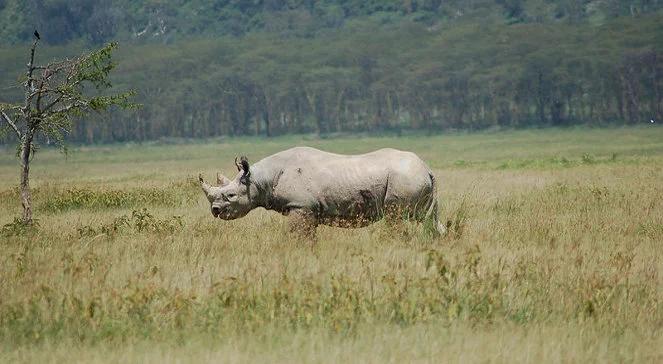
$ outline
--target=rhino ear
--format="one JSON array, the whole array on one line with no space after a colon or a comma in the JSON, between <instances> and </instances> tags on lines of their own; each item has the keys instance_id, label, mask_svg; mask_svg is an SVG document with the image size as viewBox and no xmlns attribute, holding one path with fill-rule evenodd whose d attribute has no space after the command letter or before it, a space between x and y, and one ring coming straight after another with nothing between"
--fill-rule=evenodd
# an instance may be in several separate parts
<instances>
[{"instance_id":1,"label":"rhino ear","mask_svg":"<svg viewBox=\"0 0 663 364\"><path fill-rule=\"evenodd\" d=\"M250 171L250 167L247 156L241 156L238 164L237 157L235 159L235 164L238 170L239 171L243 171L245 175L249 175Z\"/></svg>"},{"instance_id":2,"label":"rhino ear","mask_svg":"<svg viewBox=\"0 0 663 364\"><path fill-rule=\"evenodd\" d=\"M229 179L224 176L220 173L217 172L217 186L221 187L229 183L230 182Z\"/></svg>"},{"instance_id":3,"label":"rhino ear","mask_svg":"<svg viewBox=\"0 0 663 364\"><path fill-rule=\"evenodd\" d=\"M250 168L249 164L248 159L246 156L242 156L241 158L240 156L240 163L244 172L244 174L248 176L250 173L249 168Z\"/></svg>"}]
</instances>

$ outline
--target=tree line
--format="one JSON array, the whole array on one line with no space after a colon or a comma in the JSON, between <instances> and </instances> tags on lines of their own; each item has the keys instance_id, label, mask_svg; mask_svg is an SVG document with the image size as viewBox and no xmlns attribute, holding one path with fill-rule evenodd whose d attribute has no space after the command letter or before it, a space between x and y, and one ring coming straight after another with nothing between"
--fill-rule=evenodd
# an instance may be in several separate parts
<instances>
[{"instance_id":1,"label":"tree line","mask_svg":"<svg viewBox=\"0 0 663 364\"><path fill-rule=\"evenodd\" d=\"M424 27L411 25L389 30L381 28L354 30L320 39L289 41L262 35L241 39L205 40L187 43L184 47L170 47L162 52L148 52L135 62L123 61L121 84L137 84L143 108L131 115L111 114L106 122L91 120L79 124L74 139L86 142L125 140L144 140L165 137L199 138L226 135L276 135L288 133L333 133L337 132L423 130L433 133L450 129L477 129L496 127L632 124L663 119L663 57L657 18L620 23L597 29L537 25L501 26L478 29L472 25L432 32ZM131 54L144 48L126 50Z\"/></svg>"}]
</instances>

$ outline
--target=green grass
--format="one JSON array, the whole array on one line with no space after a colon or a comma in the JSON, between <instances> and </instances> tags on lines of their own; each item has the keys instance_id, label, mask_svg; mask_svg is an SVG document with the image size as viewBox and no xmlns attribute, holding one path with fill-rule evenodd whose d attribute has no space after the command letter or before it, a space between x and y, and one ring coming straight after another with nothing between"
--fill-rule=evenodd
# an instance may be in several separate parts
<instances>
[{"instance_id":1,"label":"green grass","mask_svg":"<svg viewBox=\"0 0 663 364\"><path fill-rule=\"evenodd\" d=\"M399 138L352 138L323 140L287 137L270 140L244 139L196 144L89 147L77 148L66 158L50 150L38 154L33 169L34 200L39 229L26 231L5 230L0 239L0 361L167 362L233 361L288 362L411 362L660 362L663 358L663 283L661 279L663 230L663 129L655 128L541 130ZM251 161L294 145L309 145L336 152L357 153L387 146L415 151L432 166L440 182L441 216L451 222L449 235L435 240L411 223L389 228L383 221L363 229L319 228L319 243L312 247L288 236L284 217L260 209L235 222L214 220L202 192L197 191L192 178L202 171L210 178L218 170L232 176L234 154L247 154ZM0 155L0 224L10 223L21 211L14 187L18 169L11 151Z\"/></svg>"}]
</instances>

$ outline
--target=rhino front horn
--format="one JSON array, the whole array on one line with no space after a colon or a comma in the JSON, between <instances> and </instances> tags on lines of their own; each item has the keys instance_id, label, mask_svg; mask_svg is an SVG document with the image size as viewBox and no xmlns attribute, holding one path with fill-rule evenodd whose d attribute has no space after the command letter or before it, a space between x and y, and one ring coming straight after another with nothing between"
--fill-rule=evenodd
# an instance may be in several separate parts
<instances>
[{"instance_id":1,"label":"rhino front horn","mask_svg":"<svg viewBox=\"0 0 663 364\"><path fill-rule=\"evenodd\" d=\"M199 173L199 181L203 190L207 196L210 196L211 194L211 186L207 184L204 180L201 173L200 175Z\"/></svg>"}]
</instances>

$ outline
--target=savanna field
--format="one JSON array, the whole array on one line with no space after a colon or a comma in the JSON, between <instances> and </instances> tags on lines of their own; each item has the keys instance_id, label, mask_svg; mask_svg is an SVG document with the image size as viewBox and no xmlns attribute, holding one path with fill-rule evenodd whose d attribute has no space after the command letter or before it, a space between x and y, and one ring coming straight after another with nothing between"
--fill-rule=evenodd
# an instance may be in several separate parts
<instances>
[{"instance_id":1,"label":"savanna field","mask_svg":"<svg viewBox=\"0 0 663 364\"><path fill-rule=\"evenodd\" d=\"M67 156L47 148L38 152L31 172L37 229L24 231L11 224L4 227L0 236L0 362L437 362L663 362L663 127L649 126L636 128L540 130L430 136L312 139L300 138L213 140L199 144L72 147ZM391 227L382 222L358 230L320 227L314 247L289 236L285 217L260 209L237 221L213 220L208 204L195 179L200 172L211 181L217 171L234 176L233 157L246 154L251 162L298 144L351 155L389 146L415 152L430 165L439 181L440 217L449 224L449 234L435 238L413 222ZM9 224L22 212L16 189L19 167L13 148L0 149L0 225Z\"/></svg>"}]
</instances>

